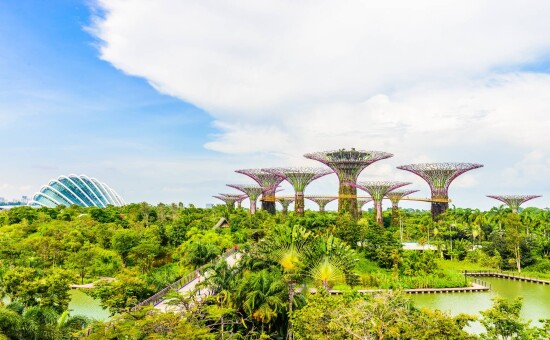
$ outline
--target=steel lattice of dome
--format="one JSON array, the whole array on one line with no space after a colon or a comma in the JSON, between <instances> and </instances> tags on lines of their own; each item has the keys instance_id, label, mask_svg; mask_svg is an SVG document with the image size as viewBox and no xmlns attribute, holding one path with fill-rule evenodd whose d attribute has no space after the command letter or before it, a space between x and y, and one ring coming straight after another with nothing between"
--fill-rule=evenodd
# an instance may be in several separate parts
<instances>
[{"instance_id":1,"label":"steel lattice of dome","mask_svg":"<svg viewBox=\"0 0 550 340\"><path fill-rule=\"evenodd\" d=\"M71 174L67 176L62 175L56 179L52 179L48 184L41 187L39 191L34 195L32 200L29 205L37 207L48 207L52 208L61 205L69 206L74 204L84 207L106 207L107 205L120 206L127 204L116 192L107 185L95 178L91 178L85 175L79 175Z\"/></svg>"}]
</instances>

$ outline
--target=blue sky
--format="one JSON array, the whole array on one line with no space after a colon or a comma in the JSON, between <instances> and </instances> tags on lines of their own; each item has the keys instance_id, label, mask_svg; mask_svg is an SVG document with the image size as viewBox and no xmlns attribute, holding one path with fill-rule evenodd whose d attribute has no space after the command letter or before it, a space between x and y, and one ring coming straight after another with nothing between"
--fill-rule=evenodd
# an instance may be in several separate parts
<instances>
[{"instance_id":1,"label":"blue sky","mask_svg":"<svg viewBox=\"0 0 550 340\"><path fill-rule=\"evenodd\" d=\"M145 158L171 155L186 156L208 153L202 146L213 131L210 117L201 110L176 98L158 93L145 79L126 75L98 57L97 40L84 30L90 23L90 8L85 2L71 1L2 1L0 5L0 118L0 140L3 146L3 158L8 161L3 170L1 196L9 198L34 192L52 177L69 172L88 172L87 165L95 160L116 162L120 156L134 155ZM89 174L104 180L107 175Z\"/></svg>"},{"instance_id":2,"label":"blue sky","mask_svg":"<svg viewBox=\"0 0 550 340\"><path fill-rule=\"evenodd\" d=\"M428 196L427 186L419 179L394 169L398 165L419 162L444 161L481 162L486 167L459 179L450 191L456 205L487 208L494 204L484 194L542 194L550 197L550 113L550 39L549 6L536 1L502 4L489 0L467 5L459 1L442 6L438 1L424 0L411 7L407 1L377 2L350 1L345 8L337 1L287 3L283 1L252 2L237 0L228 4L171 0L25 1L0 1L0 137L4 160L0 175L0 197L9 198L32 194L50 179L62 174L84 173L106 182L128 201L209 203L213 194L230 191L224 184L248 181L232 171L238 168L295 165L318 165L300 157L304 152L345 147L390 151L396 157L369 167L361 179L391 179L412 181L420 196ZM328 176L311 185L310 193L329 194L336 190L336 179ZM546 199L532 201L535 206L549 206ZM429 208L415 202L410 207Z\"/></svg>"}]
</instances>

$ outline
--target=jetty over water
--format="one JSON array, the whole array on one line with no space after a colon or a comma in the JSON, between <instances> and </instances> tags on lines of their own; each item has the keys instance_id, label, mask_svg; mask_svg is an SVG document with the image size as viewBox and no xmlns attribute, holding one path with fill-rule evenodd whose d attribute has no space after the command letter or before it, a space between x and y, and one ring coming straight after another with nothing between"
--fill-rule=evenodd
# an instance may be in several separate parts
<instances>
[{"instance_id":1,"label":"jetty over water","mask_svg":"<svg viewBox=\"0 0 550 340\"><path fill-rule=\"evenodd\" d=\"M464 274L465 276L476 277L494 277L529 282L547 285L550 285L550 280L541 280L543 279L529 277L524 274L514 273L507 273L495 271L475 271L471 272L465 271Z\"/></svg>"}]
</instances>

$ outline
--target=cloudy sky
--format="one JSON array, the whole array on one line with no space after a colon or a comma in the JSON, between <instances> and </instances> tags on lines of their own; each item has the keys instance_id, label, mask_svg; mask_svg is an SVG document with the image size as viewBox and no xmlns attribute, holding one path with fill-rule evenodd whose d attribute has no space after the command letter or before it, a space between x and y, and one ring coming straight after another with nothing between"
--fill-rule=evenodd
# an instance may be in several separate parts
<instances>
[{"instance_id":1,"label":"cloudy sky","mask_svg":"<svg viewBox=\"0 0 550 340\"><path fill-rule=\"evenodd\" d=\"M126 0L72 1L0 1L0 141L2 145L0 196L8 198L31 194L51 178L68 173L88 174L106 182L129 202L181 202L205 206L217 192L232 192L225 184L249 181L233 169L291 165L318 165L301 157L302 153L343 147L387 151L396 156L365 169L360 179L391 179L411 181L421 198L430 195L426 184L413 175L394 168L407 163L457 161L483 163L485 167L462 176L450 188L455 206L489 208L495 203L484 194L543 194L530 204L541 207L550 205L550 3L538 0L508 1L296 1ZM313 183L305 193L335 194L337 176L328 176ZM402 205L428 209L427 203L406 203ZM288 185L284 193L293 194Z\"/></svg>"}]
</instances>

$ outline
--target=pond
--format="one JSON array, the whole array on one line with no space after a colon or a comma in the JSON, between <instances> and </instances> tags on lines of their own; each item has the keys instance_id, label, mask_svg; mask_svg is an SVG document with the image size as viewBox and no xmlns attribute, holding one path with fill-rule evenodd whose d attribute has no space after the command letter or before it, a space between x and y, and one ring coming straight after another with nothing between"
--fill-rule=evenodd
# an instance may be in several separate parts
<instances>
[{"instance_id":1,"label":"pond","mask_svg":"<svg viewBox=\"0 0 550 340\"><path fill-rule=\"evenodd\" d=\"M491 283L492 291L488 292L464 293L422 294L410 295L416 306L447 311L452 315L463 313L480 316L479 311L485 310L491 307L493 297L498 295L507 299L511 299L522 296L523 300L522 318L533 321L532 324L538 324L538 319L545 318L550 318L550 286L533 283L497 278L482 278L487 282ZM109 320L109 312L101 308L99 302L78 289L74 289L70 291L72 298L69 306L73 315L79 314L99 320ZM466 329L470 332L479 334L485 330L479 322L474 322Z\"/></svg>"},{"instance_id":2,"label":"pond","mask_svg":"<svg viewBox=\"0 0 550 340\"><path fill-rule=\"evenodd\" d=\"M480 316L479 312L490 308L492 304L491 299L498 295L504 298L511 299L518 297L523 297L523 306L521 317L527 320L532 320L532 325L539 325L538 320L542 318L550 318L550 286L540 284L497 278L484 277L483 280L491 284L492 288L491 292L465 293L443 294L421 294L411 295L412 300L417 307L425 307L449 312L453 315L463 313ZM480 322L475 322L467 328L467 331L478 334L485 331Z\"/></svg>"},{"instance_id":3,"label":"pond","mask_svg":"<svg viewBox=\"0 0 550 340\"><path fill-rule=\"evenodd\" d=\"M71 315L81 315L98 320L103 321L108 320L110 316L108 311L102 308L99 301L91 297L82 291L78 289L71 289L69 292L71 296L71 300L69 304L69 308Z\"/></svg>"}]
</instances>

